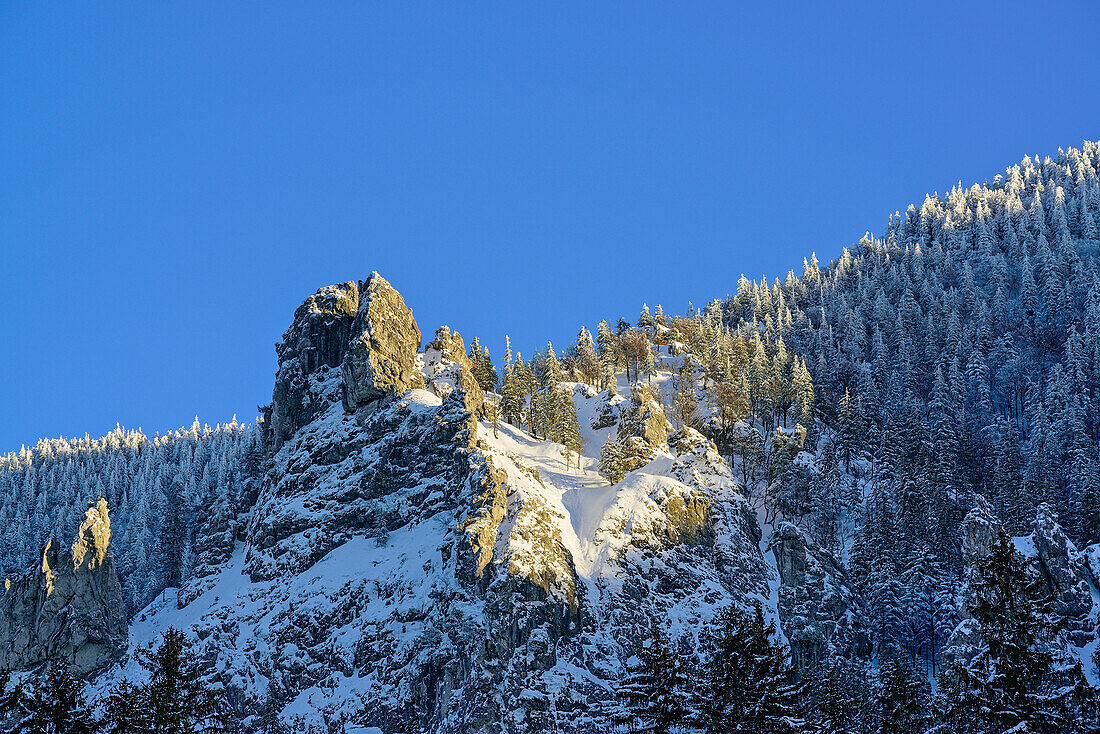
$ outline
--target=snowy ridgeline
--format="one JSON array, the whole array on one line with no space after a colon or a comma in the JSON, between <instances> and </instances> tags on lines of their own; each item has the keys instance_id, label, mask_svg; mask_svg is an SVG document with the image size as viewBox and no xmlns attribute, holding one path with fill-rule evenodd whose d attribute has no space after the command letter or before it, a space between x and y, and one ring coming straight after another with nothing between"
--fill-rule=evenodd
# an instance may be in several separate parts
<instances>
[{"instance_id":1,"label":"snowy ridgeline","mask_svg":"<svg viewBox=\"0 0 1100 734\"><path fill-rule=\"evenodd\" d=\"M131 611L138 611L166 587L177 585L191 573L196 542L213 517L232 518L243 494L256 491L251 488L263 452L257 427L233 422L213 428L196 423L190 428L150 438L138 431L118 429L99 439L42 439L34 447L0 457L0 562L0 574L12 576L38 563L46 543L69 544L90 505L100 498L106 498L113 521L112 549L122 578L126 602Z\"/></svg>"},{"instance_id":2,"label":"snowy ridgeline","mask_svg":"<svg viewBox=\"0 0 1100 734\"><path fill-rule=\"evenodd\" d=\"M903 730L920 731L934 720L952 730L1001 731L981 711L1004 711L1007 722L1027 707L979 684L1004 674L999 609L1018 607L1029 637L1022 690L1043 691L1038 706L1054 711L1059 692L1096 686L1100 505L1100 179L1100 148L1091 143L1044 160L1026 158L987 185L953 189L891 218L883 237L863 240L824 269L812 258L783 281L740 282L736 296L671 319L660 310L586 331L558 357L550 347L526 361L507 353L499 376L484 348L442 328L422 352L419 329L399 294L380 277L323 288L300 306L281 344L273 402L262 425L269 457L260 479L259 430L235 428L163 438L162 460L144 462L153 449L90 453L74 487L102 481L105 495L127 517L112 524L133 609L132 645L149 643L171 625L184 628L250 724L276 717L292 728L374 726L384 731L604 731L625 708L621 692L659 628L699 681L707 678L714 615L759 601L803 675L816 683L798 696L798 709L842 732L886 727L883 695L920 703ZM74 464L44 456L9 456L7 529L31 522L43 487L64 487L43 469ZM119 465L143 479L147 510L137 510ZM121 676L142 675L131 656L94 684L103 691ZM91 497L57 503L75 528ZM133 548L142 543L160 559L145 569ZM8 559L37 554L6 537ZM990 597L990 588L1010 588L1014 604ZM48 534L28 526L34 543Z\"/></svg>"},{"instance_id":3,"label":"snowy ridgeline","mask_svg":"<svg viewBox=\"0 0 1100 734\"><path fill-rule=\"evenodd\" d=\"M169 626L194 631L201 654L212 659L222 681L252 701L253 710L275 705L290 728L342 721L377 722L387 731L413 731L417 725L465 731L480 715L532 732L574 718L583 731L605 727L627 662L655 620L685 645L698 647L700 634L719 608L763 602L774 619L778 578L760 553L752 512L737 492L728 464L701 435L689 428L680 430L614 487L597 473L598 455L631 401L578 383L562 382L575 405L582 442L580 457L509 424L477 423L475 451L467 458L475 481L483 470L495 475L500 485L444 486L422 495L432 513L393 520L393 494L362 503L357 513L390 516L393 527L368 526L304 569L265 580L249 573L251 549L245 546L203 583L201 593L182 609L171 594L154 602L133 620L131 646L153 643ZM290 475L328 440L355 447L354 422L336 398L328 408L275 455L276 472ZM315 513L346 488L369 481L371 455L380 448L368 442L359 457L349 456L325 469L293 503ZM386 424L399 419L398 435L426 421L446 420L446 401L428 390L413 389L371 420ZM132 656L95 683L103 692L122 676L141 681L143 673ZM311 527L282 540L290 554L311 543ZM441 678L442 691L422 691L424 675ZM317 380L330 390L334 381L330 372ZM652 382L655 390L669 375L659 373ZM624 375L619 376L619 390L630 392ZM263 496L254 512L265 512Z\"/></svg>"}]
</instances>

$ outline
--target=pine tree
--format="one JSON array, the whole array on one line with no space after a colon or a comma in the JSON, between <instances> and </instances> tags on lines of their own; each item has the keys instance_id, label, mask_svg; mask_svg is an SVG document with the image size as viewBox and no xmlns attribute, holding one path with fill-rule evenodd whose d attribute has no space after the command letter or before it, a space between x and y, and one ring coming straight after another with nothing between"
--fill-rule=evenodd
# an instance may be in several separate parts
<instances>
[{"instance_id":1,"label":"pine tree","mask_svg":"<svg viewBox=\"0 0 1100 734\"><path fill-rule=\"evenodd\" d=\"M796 680L796 672L789 662L786 648L774 640L776 633L774 622L765 623L761 604L757 602L754 613L750 616L731 606L719 611L707 636L709 649L703 718L708 732L753 732L757 734L770 734L782 732L799 732L804 723L799 714L799 699L803 688Z\"/></svg>"},{"instance_id":2,"label":"pine tree","mask_svg":"<svg viewBox=\"0 0 1100 734\"><path fill-rule=\"evenodd\" d=\"M623 449L616 437L609 436L601 450L598 466L600 474L613 485L621 481L625 475L625 463Z\"/></svg>"},{"instance_id":3,"label":"pine tree","mask_svg":"<svg viewBox=\"0 0 1100 734\"><path fill-rule=\"evenodd\" d=\"M645 346L645 350L638 366L641 374L646 376L648 381L652 381L652 377L656 374L656 365L652 348L651 348L647 339Z\"/></svg>"},{"instance_id":4,"label":"pine tree","mask_svg":"<svg viewBox=\"0 0 1100 734\"><path fill-rule=\"evenodd\" d=\"M927 711L927 686L914 673L905 656L895 656L888 659L882 666L877 701L881 714L881 722L879 730L880 734L922 734L925 730L928 722Z\"/></svg>"},{"instance_id":5,"label":"pine tree","mask_svg":"<svg viewBox=\"0 0 1100 734\"><path fill-rule=\"evenodd\" d=\"M624 706L627 722L631 731L647 734L666 734L677 730L685 722L687 715L688 682L681 659L674 646L670 644L660 626L654 624L650 637L637 649L637 657L628 662L626 674L617 688L617 696Z\"/></svg>"},{"instance_id":6,"label":"pine tree","mask_svg":"<svg viewBox=\"0 0 1100 734\"><path fill-rule=\"evenodd\" d=\"M123 679L110 691L104 702L103 728L106 734L143 734L149 731L152 724L147 705L144 689L135 686L127 679Z\"/></svg>"},{"instance_id":7,"label":"pine tree","mask_svg":"<svg viewBox=\"0 0 1100 734\"><path fill-rule=\"evenodd\" d=\"M667 322L662 306L658 304L653 314L653 319L655 324L661 326L667 326Z\"/></svg>"},{"instance_id":8,"label":"pine tree","mask_svg":"<svg viewBox=\"0 0 1100 734\"><path fill-rule=\"evenodd\" d=\"M853 734L857 732L869 732L874 707L867 683L870 674L865 665L858 662L848 662L837 658L805 670L801 672L806 688L805 694L812 704L813 716L809 717L807 731L817 734Z\"/></svg>"},{"instance_id":9,"label":"pine tree","mask_svg":"<svg viewBox=\"0 0 1100 734\"><path fill-rule=\"evenodd\" d=\"M608 390L611 394L615 394L615 368L617 361L616 339L606 321L601 321L598 326L597 337L599 364L599 389Z\"/></svg>"},{"instance_id":10,"label":"pine tree","mask_svg":"<svg viewBox=\"0 0 1100 734\"><path fill-rule=\"evenodd\" d=\"M520 426L523 419L523 411L526 399L526 391L524 383L524 366L520 357L514 364L511 357L510 340L506 337L507 348L503 382L501 388L501 399L499 407L500 416L513 426Z\"/></svg>"},{"instance_id":11,"label":"pine tree","mask_svg":"<svg viewBox=\"0 0 1100 734\"><path fill-rule=\"evenodd\" d=\"M564 387L559 387L554 393L556 400L556 421L553 432L553 441L564 445L567 468L571 463L572 458L576 457L579 469L582 446L582 439L578 422L576 408L570 392Z\"/></svg>"},{"instance_id":12,"label":"pine tree","mask_svg":"<svg viewBox=\"0 0 1100 734\"><path fill-rule=\"evenodd\" d=\"M471 342L468 355L472 365L472 373L475 380L484 392L489 392L495 390L498 380L497 370L493 365L488 348L482 348L476 335Z\"/></svg>"},{"instance_id":13,"label":"pine tree","mask_svg":"<svg viewBox=\"0 0 1100 734\"><path fill-rule=\"evenodd\" d=\"M66 662L54 661L47 666L45 676L36 693L25 706L29 711L24 715L20 730L29 734L92 734L96 731L97 723L93 712L86 702L83 682L73 674L71 667Z\"/></svg>"},{"instance_id":14,"label":"pine tree","mask_svg":"<svg viewBox=\"0 0 1100 734\"><path fill-rule=\"evenodd\" d=\"M154 650L150 648L137 651L138 663L148 672L150 680L143 691L153 730L167 734L194 734L198 732L236 732L236 723L221 693L204 682L197 664L188 653L183 633L171 627L164 634L160 646Z\"/></svg>"},{"instance_id":15,"label":"pine tree","mask_svg":"<svg viewBox=\"0 0 1100 734\"><path fill-rule=\"evenodd\" d=\"M587 328L582 327L577 339L571 350L571 354L579 379L584 382L594 385L598 384L600 369L600 362L595 343Z\"/></svg>"}]
</instances>

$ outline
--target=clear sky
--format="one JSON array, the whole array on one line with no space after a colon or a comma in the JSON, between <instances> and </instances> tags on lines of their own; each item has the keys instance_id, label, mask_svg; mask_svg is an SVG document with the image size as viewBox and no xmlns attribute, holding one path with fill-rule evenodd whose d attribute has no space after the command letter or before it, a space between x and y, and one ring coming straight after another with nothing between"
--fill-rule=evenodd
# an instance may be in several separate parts
<instances>
[{"instance_id":1,"label":"clear sky","mask_svg":"<svg viewBox=\"0 0 1100 734\"><path fill-rule=\"evenodd\" d=\"M925 2L886 10L891 3L395 3L0 3L0 451L46 436L101 434L118 423L152 432L190 423L254 417L256 406L269 400L275 367L273 348L297 305L319 286L381 272L403 293L427 336L442 322L482 341L499 357L506 332L526 354L549 339L563 347L583 324L637 314L642 301L676 312L734 291L739 274L781 276L815 250L823 262L926 192L990 178L1028 153L1046 155L1100 136L1100 13L1097 2Z\"/></svg>"}]
</instances>

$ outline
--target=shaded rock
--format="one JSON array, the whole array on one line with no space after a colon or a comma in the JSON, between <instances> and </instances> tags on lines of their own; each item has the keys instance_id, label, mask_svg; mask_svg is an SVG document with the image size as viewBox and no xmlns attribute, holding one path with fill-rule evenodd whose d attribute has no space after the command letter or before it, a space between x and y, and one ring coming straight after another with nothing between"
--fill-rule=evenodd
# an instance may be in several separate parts
<instances>
[{"instance_id":1,"label":"shaded rock","mask_svg":"<svg viewBox=\"0 0 1100 734\"><path fill-rule=\"evenodd\" d=\"M973 565L976 560L988 555L997 536L1001 529L1001 524L996 518L987 501L983 497L977 496L975 507L968 512L959 528L960 541L964 563L969 566Z\"/></svg>"},{"instance_id":2,"label":"shaded rock","mask_svg":"<svg viewBox=\"0 0 1100 734\"><path fill-rule=\"evenodd\" d=\"M51 660L64 660L71 663L75 673L82 676L98 670L122 656L128 641L128 622L119 581L112 554L94 545L79 549L85 553L81 563L77 564L71 551L54 547L52 540L43 552L42 566L9 580L0 598L0 669L21 670Z\"/></svg>"},{"instance_id":3,"label":"shaded rock","mask_svg":"<svg viewBox=\"0 0 1100 734\"><path fill-rule=\"evenodd\" d=\"M1095 630L1095 621L1087 619L1092 609L1092 596L1090 591L1089 572L1086 559L1068 538L1056 519L1053 509L1045 504L1038 508L1035 528L1031 536L1039 572L1054 600L1054 612L1068 619L1067 629L1075 645L1087 644L1087 636Z\"/></svg>"},{"instance_id":4,"label":"shaded rock","mask_svg":"<svg viewBox=\"0 0 1100 734\"><path fill-rule=\"evenodd\" d=\"M783 630L790 644L793 661L801 668L812 665L834 654L850 657L867 655L870 651L869 639L865 631L855 626L862 615L858 596L849 588L845 570L832 554L813 543L799 528L788 522L780 522L770 540L770 551L774 554L781 581L778 597L778 613Z\"/></svg>"},{"instance_id":5,"label":"shaded rock","mask_svg":"<svg viewBox=\"0 0 1100 734\"><path fill-rule=\"evenodd\" d=\"M307 377L321 369L339 367L347 352L351 329L359 308L359 287L354 281L324 287L308 298L296 309L293 321L276 348L279 364L271 404L265 410L265 421L268 431L265 442L273 452L277 450L299 428L311 421L321 406L311 391Z\"/></svg>"},{"instance_id":6,"label":"shaded rock","mask_svg":"<svg viewBox=\"0 0 1100 734\"><path fill-rule=\"evenodd\" d=\"M275 468L266 479L247 531L247 568L254 581L303 572L332 550L358 535L381 536L414 521L422 520L455 501L451 488L461 483L467 461L464 454L476 439L476 426L457 393L443 402L423 390L413 390L388 408L357 419L342 409L340 372L330 371L323 395L328 407L321 417L299 430L274 458Z\"/></svg>"},{"instance_id":7,"label":"shaded rock","mask_svg":"<svg viewBox=\"0 0 1100 734\"><path fill-rule=\"evenodd\" d=\"M342 362L344 385L344 404L350 412L387 394L398 394L417 387L423 387L423 380L415 363L421 342L421 334L410 309L406 306L402 297L377 271L359 285L358 311L351 326L351 338Z\"/></svg>"}]
</instances>

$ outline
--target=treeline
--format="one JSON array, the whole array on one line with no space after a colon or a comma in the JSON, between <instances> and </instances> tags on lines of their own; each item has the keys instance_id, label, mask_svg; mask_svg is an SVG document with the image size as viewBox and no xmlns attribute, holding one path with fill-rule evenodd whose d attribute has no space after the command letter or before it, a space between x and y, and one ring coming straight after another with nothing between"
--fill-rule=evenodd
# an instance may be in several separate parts
<instances>
[{"instance_id":1,"label":"treeline","mask_svg":"<svg viewBox=\"0 0 1100 734\"><path fill-rule=\"evenodd\" d=\"M84 682L75 677L66 662L49 662L39 678L13 683L9 673L0 671L0 731L16 734L145 734L152 731L170 734L231 734L239 731L239 720L229 705L223 691L204 682L200 665L189 653L185 636L178 629L168 629L158 647L137 650L138 661L149 679L139 686L123 679L100 701L88 702Z\"/></svg>"},{"instance_id":2,"label":"treeline","mask_svg":"<svg viewBox=\"0 0 1100 734\"><path fill-rule=\"evenodd\" d=\"M749 333L801 356L815 390L806 446L816 457L811 465L769 464L758 450L732 449L747 492L768 496L778 514L796 522L822 546L841 556L861 597L867 602L874 657L884 660L895 648L910 651L919 668L938 673L939 654L954 625L968 615L955 601L964 573L959 524L972 508L986 503L1011 535L1026 534L1042 506L1048 508L1079 549L1100 541L1100 234L1100 146L1090 143L1043 160L1028 157L984 185L957 187L891 218L882 238L865 238L825 269L812 258L780 282L741 280L737 294L722 303L723 320L730 332Z\"/></svg>"},{"instance_id":3,"label":"treeline","mask_svg":"<svg viewBox=\"0 0 1100 734\"><path fill-rule=\"evenodd\" d=\"M40 440L34 447L0 457L0 573L10 577L34 565L48 540L69 541L73 528L78 527L90 502L104 497L112 509L112 546L129 612L134 615L166 588L182 585L196 563L199 548L209 544L213 528L223 529L220 542L231 550L242 506L248 504L258 490L259 467L263 456L262 437L255 425L232 422L210 428L196 422L190 428L152 437L119 428L101 438L58 439Z\"/></svg>"},{"instance_id":4,"label":"treeline","mask_svg":"<svg viewBox=\"0 0 1100 734\"><path fill-rule=\"evenodd\" d=\"M960 659L938 675L938 692L933 692L928 677L913 669L909 656L900 651L880 659L878 667L864 661L833 659L799 671L790 662L787 650L758 603L751 614L732 607L721 610L700 636L697 650L687 640L669 641L658 625L638 650L618 689L618 708L611 714L623 731L656 733L683 732L778 734L999 734L1003 732L1042 732L1052 734L1084 734L1100 728L1100 696L1086 681L1079 662L1068 660L1049 644L1060 623L1034 571L1002 531L988 556L977 564L968 610L986 647L971 659Z\"/></svg>"}]
</instances>

